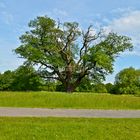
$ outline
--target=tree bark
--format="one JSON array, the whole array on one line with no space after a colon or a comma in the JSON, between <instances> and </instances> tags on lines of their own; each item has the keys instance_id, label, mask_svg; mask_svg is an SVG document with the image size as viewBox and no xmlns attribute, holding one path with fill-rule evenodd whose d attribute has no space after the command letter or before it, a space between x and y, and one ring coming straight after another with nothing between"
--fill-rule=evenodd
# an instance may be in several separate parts
<instances>
[{"instance_id":1,"label":"tree bark","mask_svg":"<svg viewBox=\"0 0 140 140\"><path fill-rule=\"evenodd\" d=\"M69 93L70 93L74 92L75 88L73 84L69 84L66 88L66 92Z\"/></svg>"}]
</instances>

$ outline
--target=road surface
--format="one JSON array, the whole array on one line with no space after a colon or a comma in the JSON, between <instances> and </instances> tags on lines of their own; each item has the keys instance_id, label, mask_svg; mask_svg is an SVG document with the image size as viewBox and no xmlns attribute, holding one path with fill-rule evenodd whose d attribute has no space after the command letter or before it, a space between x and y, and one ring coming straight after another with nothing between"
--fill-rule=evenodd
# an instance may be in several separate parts
<instances>
[{"instance_id":1,"label":"road surface","mask_svg":"<svg viewBox=\"0 0 140 140\"><path fill-rule=\"evenodd\" d=\"M77 117L94 118L140 118L140 110L104 110L86 109L53 109L35 108L16 108L4 107L0 107L0 116L4 116L19 117Z\"/></svg>"}]
</instances>

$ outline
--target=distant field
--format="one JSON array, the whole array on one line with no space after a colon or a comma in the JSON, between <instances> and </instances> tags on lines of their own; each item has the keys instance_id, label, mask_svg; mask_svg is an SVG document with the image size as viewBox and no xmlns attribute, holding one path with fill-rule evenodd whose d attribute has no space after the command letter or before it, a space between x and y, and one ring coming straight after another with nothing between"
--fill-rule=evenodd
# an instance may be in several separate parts
<instances>
[{"instance_id":1,"label":"distant field","mask_svg":"<svg viewBox=\"0 0 140 140\"><path fill-rule=\"evenodd\" d=\"M120 95L99 94L89 93L76 93L72 94L47 92L0 92L0 107L26 107L53 108L76 108L81 109L79 108L92 109L140 109L140 97L138 97L127 95L124 96Z\"/></svg>"},{"instance_id":2,"label":"distant field","mask_svg":"<svg viewBox=\"0 0 140 140\"><path fill-rule=\"evenodd\" d=\"M0 140L14 140L18 139L23 140L72 140L139 140L140 138L140 132L139 134L140 126L140 119L97 119L99 118L94 119L74 118L9 118L3 117L5 118L0 118Z\"/></svg>"}]
</instances>

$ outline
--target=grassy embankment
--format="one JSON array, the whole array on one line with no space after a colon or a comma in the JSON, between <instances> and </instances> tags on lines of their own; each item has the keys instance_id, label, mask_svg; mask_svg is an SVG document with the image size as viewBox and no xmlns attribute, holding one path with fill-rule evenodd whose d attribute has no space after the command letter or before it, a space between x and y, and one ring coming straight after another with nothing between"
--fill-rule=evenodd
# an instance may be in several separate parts
<instances>
[{"instance_id":1,"label":"grassy embankment","mask_svg":"<svg viewBox=\"0 0 140 140\"><path fill-rule=\"evenodd\" d=\"M127 95L114 95L104 94L84 93L80 93L68 94L64 93L36 92L0 92L0 107L26 107L53 108L76 108L81 109L79 108L92 109L140 109L140 97L138 97Z\"/></svg>"},{"instance_id":2,"label":"grassy embankment","mask_svg":"<svg viewBox=\"0 0 140 140\"><path fill-rule=\"evenodd\" d=\"M97 119L71 118L5 118L7 117L3 118L0 117L0 140L14 140L18 139L23 140L34 140L32 139L41 140L93 140L139 140L140 138L140 132L139 134L140 126L140 119Z\"/></svg>"}]
</instances>

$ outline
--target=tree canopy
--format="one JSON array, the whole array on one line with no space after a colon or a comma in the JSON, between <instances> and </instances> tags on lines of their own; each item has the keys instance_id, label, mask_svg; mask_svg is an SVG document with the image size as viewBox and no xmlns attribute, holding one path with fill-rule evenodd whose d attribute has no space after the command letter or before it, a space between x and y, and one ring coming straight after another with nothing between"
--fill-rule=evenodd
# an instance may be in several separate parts
<instances>
[{"instance_id":1,"label":"tree canopy","mask_svg":"<svg viewBox=\"0 0 140 140\"><path fill-rule=\"evenodd\" d=\"M42 82L44 82L42 78L40 78L40 76L36 73L35 69L31 66L25 65L27 66L21 66L15 70L13 71L9 71L11 70L6 71L2 74L0 74L0 91L11 91L9 90L16 91L28 91L32 90L36 91L41 89L40 88L44 83Z\"/></svg>"},{"instance_id":2,"label":"tree canopy","mask_svg":"<svg viewBox=\"0 0 140 140\"><path fill-rule=\"evenodd\" d=\"M42 77L47 78L52 78L60 81L67 92L73 92L75 89L81 82L84 77L87 76L94 79L95 81L99 81L105 78L105 74L106 75L113 72L113 64L116 58L119 54L127 49L132 49L131 39L129 37L118 35L114 33L105 34L102 30L96 33L92 26L89 26L87 30L82 30L77 22L69 22L61 23L54 20L46 16L43 17L39 17L29 22L30 31L25 32L20 38L22 44L14 51L18 54L23 58L26 59L26 62L38 66L38 72Z\"/></svg>"},{"instance_id":3,"label":"tree canopy","mask_svg":"<svg viewBox=\"0 0 140 140\"><path fill-rule=\"evenodd\" d=\"M31 66L21 66L15 70L14 73L14 79L12 85L12 90L19 91L31 91L31 90L35 91L40 90L40 86L41 86L43 82L43 78L42 80L41 77L36 73L35 69Z\"/></svg>"},{"instance_id":4,"label":"tree canopy","mask_svg":"<svg viewBox=\"0 0 140 140\"><path fill-rule=\"evenodd\" d=\"M115 92L119 94L136 94L140 92L140 71L139 69L137 70L131 67L130 68L126 68L121 71L116 75L115 82Z\"/></svg>"},{"instance_id":5,"label":"tree canopy","mask_svg":"<svg viewBox=\"0 0 140 140\"><path fill-rule=\"evenodd\" d=\"M13 81L14 81L14 72L13 72L9 70L7 71L6 71L2 74L0 74L0 91L3 90L8 90L6 91L11 90Z\"/></svg>"}]
</instances>

